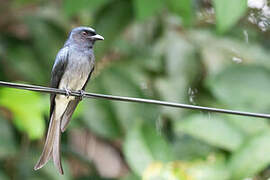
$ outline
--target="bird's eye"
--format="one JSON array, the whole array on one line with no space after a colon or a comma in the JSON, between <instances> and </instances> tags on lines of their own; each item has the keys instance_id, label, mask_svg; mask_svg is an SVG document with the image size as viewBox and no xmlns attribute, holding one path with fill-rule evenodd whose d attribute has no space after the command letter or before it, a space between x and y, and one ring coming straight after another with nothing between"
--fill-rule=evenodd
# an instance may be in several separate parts
<instances>
[{"instance_id":1,"label":"bird's eye","mask_svg":"<svg viewBox=\"0 0 270 180\"><path fill-rule=\"evenodd\" d=\"M88 34L86 33L88 32L84 31L81 33L85 36Z\"/></svg>"}]
</instances>

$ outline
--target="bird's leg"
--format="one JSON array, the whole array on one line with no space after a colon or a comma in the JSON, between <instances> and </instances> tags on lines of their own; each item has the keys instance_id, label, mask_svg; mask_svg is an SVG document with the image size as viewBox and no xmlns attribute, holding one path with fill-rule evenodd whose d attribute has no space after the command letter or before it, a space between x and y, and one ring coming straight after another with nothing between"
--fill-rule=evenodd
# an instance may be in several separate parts
<instances>
[{"instance_id":1,"label":"bird's leg","mask_svg":"<svg viewBox=\"0 0 270 180\"><path fill-rule=\"evenodd\" d=\"M65 87L66 94L67 98L69 98L71 91L72 90L70 90Z\"/></svg>"},{"instance_id":2,"label":"bird's leg","mask_svg":"<svg viewBox=\"0 0 270 180\"><path fill-rule=\"evenodd\" d=\"M82 100L85 96L85 91L83 90L79 90L80 94L80 95L79 99Z\"/></svg>"}]
</instances>

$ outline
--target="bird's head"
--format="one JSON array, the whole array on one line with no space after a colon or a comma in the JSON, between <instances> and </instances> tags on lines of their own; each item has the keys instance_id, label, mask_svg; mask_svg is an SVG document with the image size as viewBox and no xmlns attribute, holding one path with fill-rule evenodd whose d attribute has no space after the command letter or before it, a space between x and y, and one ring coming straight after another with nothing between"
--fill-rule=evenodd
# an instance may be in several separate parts
<instances>
[{"instance_id":1,"label":"bird's head","mask_svg":"<svg viewBox=\"0 0 270 180\"><path fill-rule=\"evenodd\" d=\"M71 33L70 31L69 40L70 40L80 45L84 45L92 47L97 40L104 40L104 38L100 35L95 32L95 30L89 27L79 27L72 29Z\"/></svg>"}]
</instances>

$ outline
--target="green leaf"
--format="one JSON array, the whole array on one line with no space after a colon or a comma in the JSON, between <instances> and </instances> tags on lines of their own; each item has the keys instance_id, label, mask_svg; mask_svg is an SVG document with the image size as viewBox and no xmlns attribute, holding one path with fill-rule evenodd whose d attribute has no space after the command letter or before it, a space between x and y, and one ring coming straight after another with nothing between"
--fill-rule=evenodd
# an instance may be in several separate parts
<instances>
[{"instance_id":1,"label":"green leaf","mask_svg":"<svg viewBox=\"0 0 270 180\"><path fill-rule=\"evenodd\" d=\"M133 0L135 12L137 20L145 20L145 19L158 13L164 6L164 0L146 0L148 1L142 0Z\"/></svg>"},{"instance_id":2,"label":"green leaf","mask_svg":"<svg viewBox=\"0 0 270 180\"><path fill-rule=\"evenodd\" d=\"M42 74L45 77L47 82L49 81L50 71L53 65L54 60L58 51L63 45L67 37L66 31L59 25L61 23L61 19L57 21L56 19L48 16L32 14L24 17L24 22L27 26L31 40L30 44L32 45L31 50L36 55L34 61L39 64L40 69L39 72L34 75L37 76L41 76L38 74Z\"/></svg>"},{"instance_id":3,"label":"green leaf","mask_svg":"<svg viewBox=\"0 0 270 180\"><path fill-rule=\"evenodd\" d=\"M3 180L8 180L9 179L1 170L0 172L0 179Z\"/></svg>"},{"instance_id":4,"label":"green leaf","mask_svg":"<svg viewBox=\"0 0 270 180\"><path fill-rule=\"evenodd\" d=\"M217 27L218 32L223 33L227 31L238 22L238 21L245 13L247 9L247 0L215 0L213 1L216 15Z\"/></svg>"},{"instance_id":5,"label":"green leaf","mask_svg":"<svg viewBox=\"0 0 270 180\"><path fill-rule=\"evenodd\" d=\"M69 180L73 179L71 177L71 172L68 165L68 162L64 160L62 160L62 163L64 171L64 175L59 174L59 173L56 169L53 163L49 162L47 165L42 168L42 170L48 177L48 179L57 180Z\"/></svg>"},{"instance_id":6,"label":"green leaf","mask_svg":"<svg viewBox=\"0 0 270 180\"><path fill-rule=\"evenodd\" d=\"M194 163L188 170L188 172L192 178L190 179L201 180L229 180L230 178L230 171L226 168L225 163L219 162L215 162L213 163Z\"/></svg>"},{"instance_id":7,"label":"green leaf","mask_svg":"<svg viewBox=\"0 0 270 180\"><path fill-rule=\"evenodd\" d=\"M83 10L93 11L100 7L109 1L110 0L90 0L92 1L86 0L81 0L78 2L79 1L69 0L64 0L64 2L63 7L65 12L67 16L71 16L74 15L79 12Z\"/></svg>"},{"instance_id":8,"label":"green leaf","mask_svg":"<svg viewBox=\"0 0 270 180\"><path fill-rule=\"evenodd\" d=\"M43 72L43 68L41 68L37 61L32 49L29 45L16 43L9 40L10 45L7 49L7 57L9 61L9 65L15 72L16 70L15 74L17 74L22 77L26 80L37 82L44 82L45 78L43 74L40 72ZM31 71L29 71L29 67L31 67ZM35 74L35 76L32 75Z\"/></svg>"},{"instance_id":9,"label":"green leaf","mask_svg":"<svg viewBox=\"0 0 270 180\"><path fill-rule=\"evenodd\" d=\"M192 4L193 6L192 0L169 0L168 3L170 10L176 13L180 16L182 17L184 25L190 25L193 19L193 9Z\"/></svg>"},{"instance_id":10,"label":"green leaf","mask_svg":"<svg viewBox=\"0 0 270 180\"><path fill-rule=\"evenodd\" d=\"M32 5L36 6L42 1L40 0L16 0L11 2L11 6L14 8L22 8L28 5Z\"/></svg>"},{"instance_id":11,"label":"green leaf","mask_svg":"<svg viewBox=\"0 0 270 180\"><path fill-rule=\"evenodd\" d=\"M0 116L0 158L4 158L10 155L13 155L16 151L16 146L13 132L11 127L9 123L4 119Z\"/></svg>"},{"instance_id":12,"label":"green leaf","mask_svg":"<svg viewBox=\"0 0 270 180\"><path fill-rule=\"evenodd\" d=\"M120 179L121 180L140 180L142 179L134 174L128 174L128 175Z\"/></svg>"},{"instance_id":13,"label":"green leaf","mask_svg":"<svg viewBox=\"0 0 270 180\"><path fill-rule=\"evenodd\" d=\"M226 115L227 119L236 127L239 129L248 136L251 136L264 131L269 131L269 123L268 119L263 119L252 117L239 116L231 115Z\"/></svg>"},{"instance_id":14,"label":"green leaf","mask_svg":"<svg viewBox=\"0 0 270 180\"><path fill-rule=\"evenodd\" d=\"M89 99L88 101L84 102L84 116L83 121L88 125L90 129L99 135L110 139L113 139L120 136L122 133L122 131L119 124L111 101L99 99ZM91 80L90 91L93 92L100 92L98 93L104 92L104 87L99 77L97 80L93 80L93 83Z\"/></svg>"},{"instance_id":15,"label":"green leaf","mask_svg":"<svg viewBox=\"0 0 270 180\"><path fill-rule=\"evenodd\" d=\"M112 47L112 43L116 40L118 40L119 37L122 32L131 21L133 16L132 11L133 13L132 7L130 1L121 1L117 0L119 1L114 1L110 3L106 4L106 6L98 12L95 18L94 25L97 32L102 35L105 39L105 41L96 44L95 47L95 54L99 57L109 49Z\"/></svg>"},{"instance_id":16,"label":"green leaf","mask_svg":"<svg viewBox=\"0 0 270 180\"><path fill-rule=\"evenodd\" d=\"M84 120L87 125L94 131L100 135L107 138L112 138L119 137L123 134L124 130L129 130L131 126L135 123L136 119L144 119L153 124L158 117L159 113L159 107L150 105L142 104L121 102L102 100L96 100L92 99L84 103L87 109L85 109L84 114ZM89 86L90 92L95 92L107 94L117 95L133 97L141 97L146 98L150 90L145 90L141 88L141 84L146 84L147 82L145 75L140 69L130 62L120 62L106 69L97 77L90 82Z\"/></svg>"},{"instance_id":17,"label":"green leaf","mask_svg":"<svg viewBox=\"0 0 270 180\"><path fill-rule=\"evenodd\" d=\"M186 102L189 88L192 82L198 77L201 67L197 57L196 56L196 50L194 46L189 42L185 38L185 37L180 34L176 31L168 31L164 37L165 41L164 52L164 56L166 60L166 65L164 68L167 74L167 76L156 80L155 85L163 100L177 102ZM181 109L175 109L171 108L163 107L166 113L175 118L180 118Z\"/></svg>"},{"instance_id":18,"label":"green leaf","mask_svg":"<svg viewBox=\"0 0 270 180\"><path fill-rule=\"evenodd\" d=\"M270 94L267 92L270 92L270 71L264 67L260 66L254 66L236 65L234 66L230 66L225 69L214 76L209 77L207 81L206 81L209 88L213 93L215 97L219 99L223 103L229 107L233 109L240 109L248 111L259 112L269 112L270 101L267 100L270 99Z\"/></svg>"},{"instance_id":19,"label":"green leaf","mask_svg":"<svg viewBox=\"0 0 270 180\"><path fill-rule=\"evenodd\" d=\"M172 160L172 154L170 148L168 144L163 137L158 135L155 128L141 121L137 121L138 123L131 128L128 132L124 144L124 154L126 158L129 165L133 171L139 175L143 175L142 174L147 166L155 161L159 161L166 162Z\"/></svg>"},{"instance_id":20,"label":"green leaf","mask_svg":"<svg viewBox=\"0 0 270 180\"><path fill-rule=\"evenodd\" d=\"M193 81L197 76L199 71L200 65L197 55L197 50L193 44L186 40L186 37L181 34L177 31L173 30L174 31L169 31L165 34L164 38L166 39L165 55L167 65L166 68L167 73L170 78L183 78L187 81Z\"/></svg>"},{"instance_id":21,"label":"green leaf","mask_svg":"<svg viewBox=\"0 0 270 180\"><path fill-rule=\"evenodd\" d=\"M2 88L0 91L0 105L1 105L9 109L12 113L14 117L13 122L17 129L21 131L25 132L29 135L30 139L37 139L42 137L45 129L45 126L43 114L47 109L46 104L43 100L39 93L8 88Z\"/></svg>"},{"instance_id":22,"label":"green leaf","mask_svg":"<svg viewBox=\"0 0 270 180\"><path fill-rule=\"evenodd\" d=\"M36 173L37 172L33 170L34 163L35 164L39 158L41 151L35 152L31 145L31 148L29 148L29 151L20 151L19 155L16 159L15 169L16 169L15 177L17 177L14 179L44 180L49 180L47 179L54 180L71 180L71 172L67 162L65 158L62 157L62 163L64 171L64 175L59 174L58 170L55 167L52 161L50 161L42 168ZM65 153L61 154L63 155L64 154L65 156Z\"/></svg>"},{"instance_id":23,"label":"green leaf","mask_svg":"<svg viewBox=\"0 0 270 180\"><path fill-rule=\"evenodd\" d=\"M155 82L155 86L160 94L162 98L162 100L176 102L186 102L186 99L185 92L187 92L187 82L185 78L180 76L179 77L178 79L173 79L161 78L156 80ZM173 118L180 118L181 113L183 110L184 109L179 109L167 107L161 107L163 111L163 113Z\"/></svg>"},{"instance_id":24,"label":"green leaf","mask_svg":"<svg viewBox=\"0 0 270 180\"><path fill-rule=\"evenodd\" d=\"M254 43L247 43L235 38L230 37L220 38L220 36L213 35L213 32L206 30L193 30L189 32L188 38L199 47L202 60L206 69L208 76L215 75L221 71L229 65L238 64L232 58L238 58L242 60L241 65L246 65L250 64L258 66L258 65L266 67L270 70L270 53L268 49L267 49L260 43L252 42ZM204 45L207 44L207 46Z\"/></svg>"},{"instance_id":25,"label":"green leaf","mask_svg":"<svg viewBox=\"0 0 270 180\"><path fill-rule=\"evenodd\" d=\"M193 160L204 159L204 158L212 155L214 153L219 151L214 147L196 138L197 137L194 138L183 133L177 133L172 145L173 146L172 149L175 156L178 160L185 161L189 161Z\"/></svg>"},{"instance_id":26,"label":"green leaf","mask_svg":"<svg viewBox=\"0 0 270 180\"><path fill-rule=\"evenodd\" d=\"M240 146L243 141L244 137L240 130L236 128L226 120L219 116L213 115L212 114L206 115L202 115L196 114L198 115L193 115L189 117L183 121L180 121L176 123L176 132L181 133L186 133L192 136L202 140L214 146L225 149L230 151L234 151Z\"/></svg>"},{"instance_id":27,"label":"green leaf","mask_svg":"<svg viewBox=\"0 0 270 180\"><path fill-rule=\"evenodd\" d=\"M103 72L103 73L99 78L102 82L104 87L104 91L106 94L110 94L122 96L136 97L145 98L152 98L147 96L147 90L143 90L141 86L148 83L142 71L133 65L128 62L126 63L120 63L119 63ZM121 125L125 130L129 130L132 125L136 122L136 119L143 119L147 121L147 122L151 124L155 122L159 115L159 107L147 104L143 104L122 102L118 102L114 101L115 102L111 102L117 118Z\"/></svg>"},{"instance_id":28,"label":"green leaf","mask_svg":"<svg viewBox=\"0 0 270 180\"><path fill-rule=\"evenodd\" d=\"M269 131L266 131L256 136L251 139L240 148L237 152L233 154L229 163L229 166L232 172L232 179L243 179L251 177L258 173L268 166L270 163L270 155L269 157L270 151L270 135Z\"/></svg>"}]
</instances>

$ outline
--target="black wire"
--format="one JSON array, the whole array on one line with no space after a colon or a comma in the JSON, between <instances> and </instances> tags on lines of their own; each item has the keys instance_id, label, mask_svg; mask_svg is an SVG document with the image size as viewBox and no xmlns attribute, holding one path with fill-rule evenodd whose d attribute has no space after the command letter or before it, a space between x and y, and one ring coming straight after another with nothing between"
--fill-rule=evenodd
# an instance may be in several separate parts
<instances>
[{"instance_id":1,"label":"black wire","mask_svg":"<svg viewBox=\"0 0 270 180\"><path fill-rule=\"evenodd\" d=\"M137 98L118 96L100 94L84 92L84 93L83 97L88 98L93 98L100 99L98 98L117 101L130 102L145 103L152 104L166 106L172 107L189 109L206 111L211 112L230 114L245 116L255 117L262 118L270 118L270 114L255 113L249 112L240 111L224 109L215 108L199 106L170 102L155 100L149 99ZM66 90L59 89L32 85L14 83L8 82L0 81L0 86L2 86L19 89L41 92L45 93L58 94L66 95L67 94ZM81 97L82 93L79 91L71 91L68 95L73 96Z\"/></svg>"}]
</instances>

